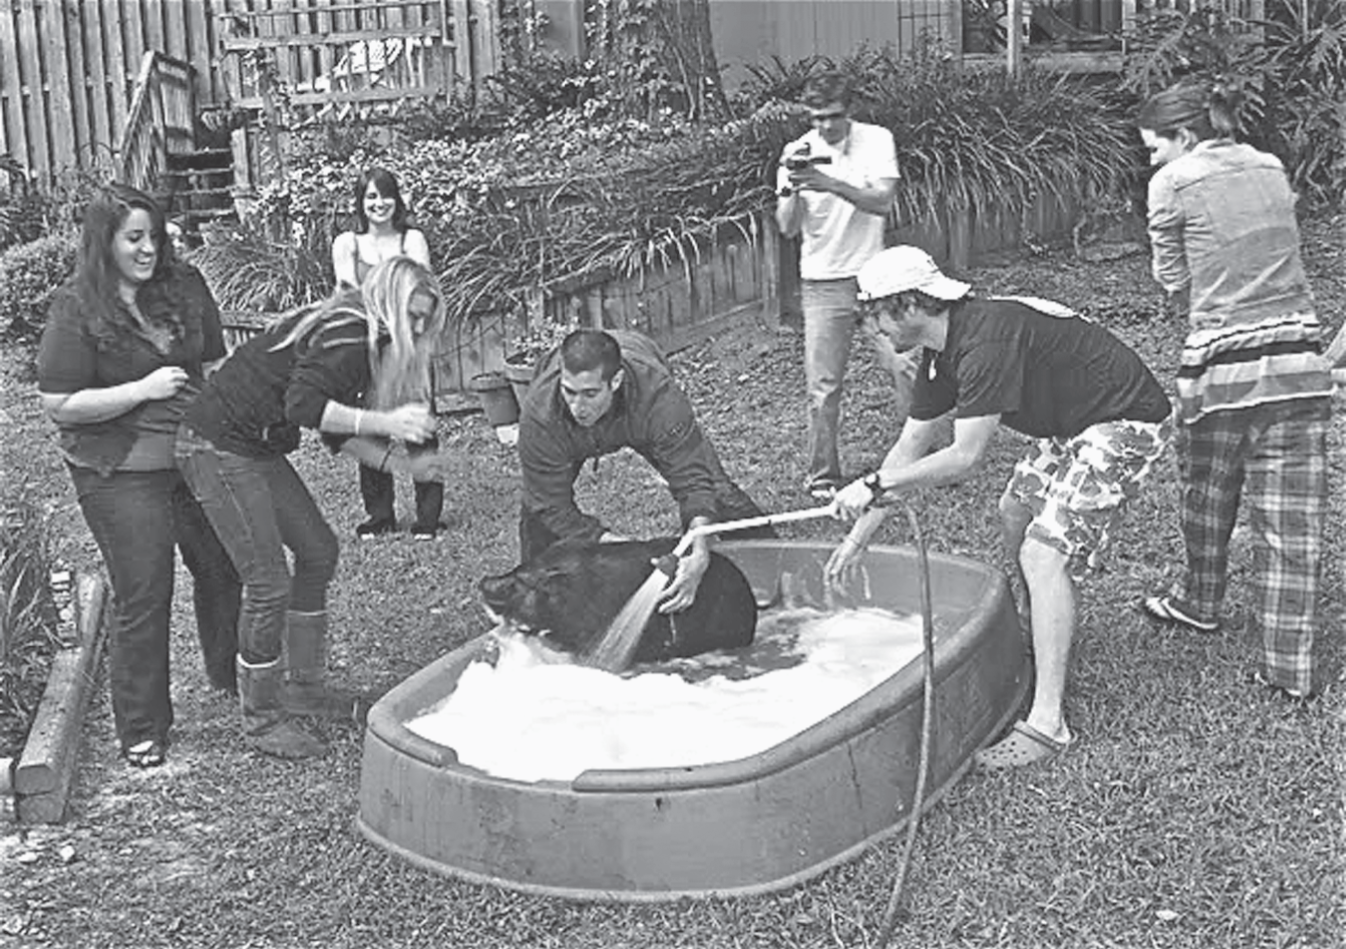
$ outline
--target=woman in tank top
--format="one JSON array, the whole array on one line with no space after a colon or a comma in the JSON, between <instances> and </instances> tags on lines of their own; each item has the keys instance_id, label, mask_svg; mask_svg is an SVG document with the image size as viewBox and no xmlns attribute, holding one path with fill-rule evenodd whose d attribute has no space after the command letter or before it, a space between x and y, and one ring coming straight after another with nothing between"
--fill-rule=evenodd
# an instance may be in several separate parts
<instances>
[{"instance_id":1,"label":"woman in tank top","mask_svg":"<svg viewBox=\"0 0 1346 949\"><path fill-rule=\"evenodd\" d=\"M427 268L431 268L428 244L422 232L409 224L408 213L396 177L386 169L375 167L366 171L357 182L354 193L354 203L357 228L338 235L332 244L332 265L338 285L359 288L375 265L393 257L406 255ZM370 538L396 531L394 480L391 473L377 471L362 465L359 470L361 493L368 519L356 527L357 538ZM416 504L416 518L411 530L413 538L433 540L442 524L443 486L440 481L414 482ZM429 451L437 451L437 440L422 446ZM427 394L427 401L434 402L432 391Z\"/></svg>"}]
</instances>

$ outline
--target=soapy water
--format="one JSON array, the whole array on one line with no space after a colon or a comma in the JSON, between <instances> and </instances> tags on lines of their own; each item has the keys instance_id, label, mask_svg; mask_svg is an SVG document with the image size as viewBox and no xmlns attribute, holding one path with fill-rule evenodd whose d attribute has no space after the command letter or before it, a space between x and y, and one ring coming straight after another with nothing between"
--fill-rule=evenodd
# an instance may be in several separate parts
<instances>
[{"instance_id":1,"label":"soapy water","mask_svg":"<svg viewBox=\"0 0 1346 949\"><path fill-rule=\"evenodd\" d=\"M548 780L570 781L585 770L675 767L730 761L760 753L834 714L916 659L922 650L921 619L875 608L823 612L811 607L764 612L752 646L635 668L622 675L575 664L574 658L549 648L541 638L496 630L497 655L474 661L463 670L452 693L436 707L406 724L411 731L437 744L454 748L461 763L500 777L529 782Z\"/></svg>"}]
</instances>

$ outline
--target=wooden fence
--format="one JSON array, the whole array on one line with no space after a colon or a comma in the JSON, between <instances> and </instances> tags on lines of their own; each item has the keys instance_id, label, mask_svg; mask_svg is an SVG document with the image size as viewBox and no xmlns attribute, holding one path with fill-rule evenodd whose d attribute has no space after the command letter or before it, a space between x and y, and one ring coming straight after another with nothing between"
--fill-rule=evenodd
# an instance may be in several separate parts
<instances>
[{"instance_id":1,"label":"wooden fence","mask_svg":"<svg viewBox=\"0 0 1346 949\"><path fill-rule=\"evenodd\" d=\"M211 6L220 0L11 0L0 5L0 153L8 153L40 180L49 183L70 170L107 173L115 167L114 153L130 114L137 75L147 52L159 51L193 66L200 103L224 101L222 78L213 66L218 49Z\"/></svg>"},{"instance_id":2,"label":"wooden fence","mask_svg":"<svg viewBox=\"0 0 1346 949\"><path fill-rule=\"evenodd\" d=\"M222 66L234 105L258 110L265 105L257 70L246 68L245 59L261 53L270 60L278 87L283 90L287 108L300 120L312 117L343 119L360 110L377 109L392 115L404 102L447 97L458 83L469 83L496 70L494 3L470 4L464 0L293 0L268 6L240 0L215 0L221 3Z\"/></svg>"},{"instance_id":3,"label":"wooden fence","mask_svg":"<svg viewBox=\"0 0 1346 949\"><path fill-rule=\"evenodd\" d=\"M158 52L192 66L197 104L202 108L260 105L254 79L240 57L259 50L272 58L277 76L291 88L299 116L326 107L347 114L357 109L394 108L405 97L441 96L462 83L475 84L495 70L498 55L497 0L6 0L0 4L0 154L8 154L42 183L51 184L70 171L108 175L118 167L117 148L129 118L138 74L147 53Z\"/></svg>"},{"instance_id":4,"label":"wooden fence","mask_svg":"<svg viewBox=\"0 0 1346 949\"><path fill-rule=\"evenodd\" d=\"M195 148L194 121L196 109L192 66L157 52L147 52L143 58L132 102L118 149L117 176L119 180L151 192L155 191L169 169L169 156L189 154Z\"/></svg>"},{"instance_id":5,"label":"wooden fence","mask_svg":"<svg viewBox=\"0 0 1346 949\"><path fill-rule=\"evenodd\" d=\"M463 395L473 377L479 373L501 370L516 341L531 329L548 323L612 329L635 329L650 336L669 352L688 346L740 320L774 325L780 310L777 294L780 245L773 217L767 213L752 221L748 230L704 248L690 260L651 268L631 276L597 275L580 283L539 289L519 311L479 314L452 327L436 361L437 401L443 410L476 403Z\"/></svg>"}]
</instances>

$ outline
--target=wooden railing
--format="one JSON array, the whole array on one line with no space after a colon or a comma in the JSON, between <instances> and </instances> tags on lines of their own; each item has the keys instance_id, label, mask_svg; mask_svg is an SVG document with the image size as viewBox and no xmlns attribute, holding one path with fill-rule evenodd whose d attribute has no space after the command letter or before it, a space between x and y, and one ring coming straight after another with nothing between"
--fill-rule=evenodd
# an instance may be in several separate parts
<instances>
[{"instance_id":1,"label":"wooden railing","mask_svg":"<svg viewBox=\"0 0 1346 949\"><path fill-rule=\"evenodd\" d=\"M149 51L143 56L126 124L116 150L117 158L116 171L119 180L151 193L157 192L168 166L168 155L191 153L194 147L194 119L196 107L192 65L156 51Z\"/></svg>"}]
</instances>

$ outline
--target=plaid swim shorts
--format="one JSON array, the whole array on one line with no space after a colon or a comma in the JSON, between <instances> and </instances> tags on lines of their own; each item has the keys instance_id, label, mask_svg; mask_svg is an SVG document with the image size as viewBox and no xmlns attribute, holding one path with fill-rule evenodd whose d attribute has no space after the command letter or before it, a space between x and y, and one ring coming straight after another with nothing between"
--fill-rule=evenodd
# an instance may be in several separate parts
<instances>
[{"instance_id":1,"label":"plaid swim shorts","mask_svg":"<svg viewBox=\"0 0 1346 949\"><path fill-rule=\"evenodd\" d=\"M1072 438L1039 438L1030 454L1016 464L1006 493L1033 513L1026 535L1048 544L1075 560L1087 560L1092 565L1094 556L1106 546L1108 534L1126 502L1134 497L1175 434L1172 418L1156 423L1119 421L1095 424Z\"/></svg>"}]
</instances>

